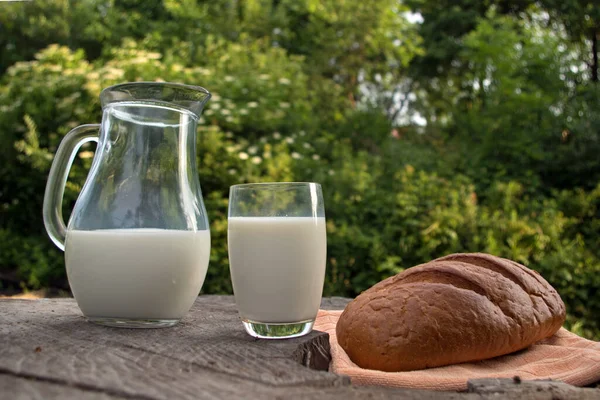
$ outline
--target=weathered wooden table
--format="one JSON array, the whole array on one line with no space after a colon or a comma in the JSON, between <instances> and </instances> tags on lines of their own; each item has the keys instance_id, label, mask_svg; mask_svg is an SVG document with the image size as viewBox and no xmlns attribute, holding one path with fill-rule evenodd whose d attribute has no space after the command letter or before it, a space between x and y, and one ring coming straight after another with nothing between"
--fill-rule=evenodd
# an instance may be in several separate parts
<instances>
[{"instance_id":1,"label":"weathered wooden table","mask_svg":"<svg viewBox=\"0 0 600 400\"><path fill-rule=\"evenodd\" d=\"M348 378L327 372L330 359L328 335L319 331L302 338L287 340L254 340L243 331L232 296L201 296L181 323L172 328L143 330L108 328L86 322L73 299L13 300L0 300L0 399L57 398L100 399L210 399L309 398L377 399L390 397L412 399L497 399L500 395L530 399L557 399L561 398L600 399L600 389L582 389L559 383L518 383L511 380L481 380L470 382L469 392L462 393L407 390L352 386ZM342 309L348 299L330 298L323 300L322 308Z\"/></svg>"}]
</instances>

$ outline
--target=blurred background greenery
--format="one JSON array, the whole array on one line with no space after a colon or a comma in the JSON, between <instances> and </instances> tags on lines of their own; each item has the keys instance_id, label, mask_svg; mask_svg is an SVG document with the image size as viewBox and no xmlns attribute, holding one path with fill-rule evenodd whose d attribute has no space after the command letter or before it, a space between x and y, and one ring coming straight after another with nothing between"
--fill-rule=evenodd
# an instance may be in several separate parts
<instances>
[{"instance_id":1,"label":"blurred background greenery","mask_svg":"<svg viewBox=\"0 0 600 400\"><path fill-rule=\"evenodd\" d=\"M403 269L452 252L482 251L510 258L539 271L560 293L568 308L568 328L587 337L600 339L600 85L598 81L598 41L600 33L600 9L593 0L367 0L35 0L26 2L0 2L0 289L5 293L43 288L68 291L62 253L52 245L44 230L41 215L43 192L52 157L61 139L73 126L100 121L99 90L123 81L173 81L204 86L215 94L203 113L198 144L200 177L211 224L213 247L204 293L231 293L226 246L226 218L228 186L249 181L317 181L323 184L328 222L328 261L325 295L353 296L380 280ZM66 216L84 181L93 156L93 145L79 152L66 191Z\"/></svg>"}]
</instances>

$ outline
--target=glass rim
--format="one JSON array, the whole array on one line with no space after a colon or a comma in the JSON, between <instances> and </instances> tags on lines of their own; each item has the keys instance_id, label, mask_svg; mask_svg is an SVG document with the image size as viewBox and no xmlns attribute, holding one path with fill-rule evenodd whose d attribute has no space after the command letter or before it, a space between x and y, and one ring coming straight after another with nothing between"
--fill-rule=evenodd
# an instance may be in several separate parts
<instances>
[{"instance_id":1,"label":"glass rim","mask_svg":"<svg viewBox=\"0 0 600 400\"><path fill-rule=\"evenodd\" d=\"M295 187L304 187L312 185L317 185L315 186L321 187L320 183L314 182L258 182L256 183L251 183L237 184L230 186L230 190L237 189L261 188L265 188L278 186Z\"/></svg>"}]
</instances>

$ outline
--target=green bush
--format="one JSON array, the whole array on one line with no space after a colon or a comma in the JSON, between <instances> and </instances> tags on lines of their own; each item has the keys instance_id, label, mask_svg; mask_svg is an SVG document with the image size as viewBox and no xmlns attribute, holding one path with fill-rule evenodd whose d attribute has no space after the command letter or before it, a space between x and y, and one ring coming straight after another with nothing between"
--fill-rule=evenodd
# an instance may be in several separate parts
<instances>
[{"instance_id":1,"label":"green bush","mask_svg":"<svg viewBox=\"0 0 600 400\"><path fill-rule=\"evenodd\" d=\"M14 289L39 289L49 287L66 289L65 273L62 261L62 255L54 249L54 245L40 236L21 236L10 230L0 229L0 263L2 267L0 274L0 289L7 289L1 284L4 280L4 286L10 285Z\"/></svg>"}]
</instances>

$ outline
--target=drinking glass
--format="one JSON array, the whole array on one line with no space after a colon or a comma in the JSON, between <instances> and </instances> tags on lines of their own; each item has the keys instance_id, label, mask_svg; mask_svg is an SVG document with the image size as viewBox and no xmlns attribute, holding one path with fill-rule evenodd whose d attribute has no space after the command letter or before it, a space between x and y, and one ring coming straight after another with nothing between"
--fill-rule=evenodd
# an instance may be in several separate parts
<instances>
[{"instance_id":1,"label":"drinking glass","mask_svg":"<svg viewBox=\"0 0 600 400\"><path fill-rule=\"evenodd\" d=\"M299 337L311 332L320 304L324 282L326 258L326 234L324 206L321 186L316 183L252 183L235 185L230 188L228 223L228 248L231 274L235 298L243 324L248 334L254 337L271 339Z\"/></svg>"}]
</instances>

